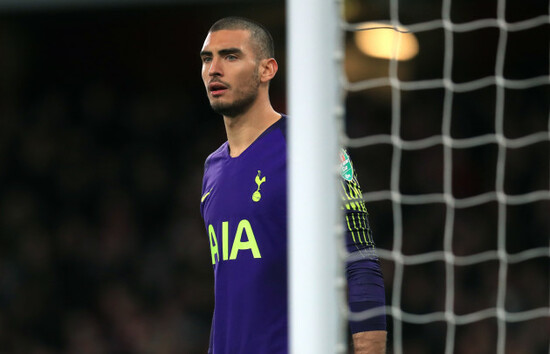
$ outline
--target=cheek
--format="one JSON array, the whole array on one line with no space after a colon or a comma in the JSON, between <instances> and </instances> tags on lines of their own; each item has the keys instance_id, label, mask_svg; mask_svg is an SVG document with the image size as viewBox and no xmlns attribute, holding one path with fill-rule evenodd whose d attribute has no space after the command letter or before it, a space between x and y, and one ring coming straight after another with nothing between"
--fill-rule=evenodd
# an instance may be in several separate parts
<instances>
[{"instance_id":1,"label":"cheek","mask_svg":"<svg viewBox=\"0 0 550 354\"><path fill-rule=\"evenodd\" d=\"M207 83L206 82L208 77L208 68L203 65L201 69L201 75L203 82Z\"/></svg>"},{"instance_id":2,"label":"cheek","mask_svg":"<svg viewBox=\"0 0 550 354\"><path fill-rule=\"evenodd\" d=\"M241 84L241 85L245 86L244 88L246 89L257 81L259 77L258 72L254 70L244 70L239 74L238 79Z\"/></svg>"}]
</instances>

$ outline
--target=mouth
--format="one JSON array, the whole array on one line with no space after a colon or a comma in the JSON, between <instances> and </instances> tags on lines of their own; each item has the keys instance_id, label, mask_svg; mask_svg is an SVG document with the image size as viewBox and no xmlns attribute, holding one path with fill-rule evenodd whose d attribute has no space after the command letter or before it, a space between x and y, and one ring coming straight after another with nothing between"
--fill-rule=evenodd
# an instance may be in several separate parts
<instances>
[{"instance_id":1,"label":"mouth","mask_svg":"<svg viewBox=\"0 0 550 354\"><path fill-rule=\"evenodd\" d=\"M222 83L218 82L212 82L208 84L208 89L212 96L215 97L221 96L228 88L228 86Z\"/></svg>"}]
</instances>

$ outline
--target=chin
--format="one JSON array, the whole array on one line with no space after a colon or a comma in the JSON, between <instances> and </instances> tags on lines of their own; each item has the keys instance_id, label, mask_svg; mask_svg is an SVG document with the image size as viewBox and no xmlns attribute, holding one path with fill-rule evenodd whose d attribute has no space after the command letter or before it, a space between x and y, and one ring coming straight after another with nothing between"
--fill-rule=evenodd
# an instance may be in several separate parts
<instances>
[{"instance_id":1,"label":"chin","mask_svg":"<svg viewBox=\"0 0 550 354\"><path fill-rule=\"evenodd\" d=\"M243 113L243 111L238 107L237 107L230 105L213 105L212 108L215 112L226 117L230 118L235 117Z\"/></svg>"},{"instance_id":2,"label":"chin","mask_svg":"<svg viewBox=\"0 0 550 354\"><path fill-rule=\"evenodd\" d=\"M210 101L212 109L219 114L230 118L239 116L248 111L255 101L257 97L256 91L255 94L251 94L246 96L241 99L237 99L229 102L225 101L217 100L212 100Z\"/></svg>"}]
</instances>

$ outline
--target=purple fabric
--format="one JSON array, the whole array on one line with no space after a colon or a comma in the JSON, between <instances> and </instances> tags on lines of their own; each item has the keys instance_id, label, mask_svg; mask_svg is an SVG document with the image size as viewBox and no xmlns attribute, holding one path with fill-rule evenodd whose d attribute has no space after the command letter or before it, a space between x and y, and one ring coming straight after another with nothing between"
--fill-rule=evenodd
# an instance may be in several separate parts
<instances>
[{"instance_id":1,"label":"purple fabric","mask_svg":"<svg viewBox=\"0 0 550 354\"><path fill-rule=\"evenodd\" d=\"M230 157L227 141L206 159L203 179L201 209L211 248L214 274L215 307L213 317L209 352L213 354L245 353L256 354L283 354L288 352L287 255L287 223L286 116L283 116L238 157ZM354 307L366 302L384 303L384 293L378 261L360 260L348 265L350 296L353 292ZM351 326L353 328L369 328L371 321ZM369 291L373 283L377 286L376 291ZM381 325L375 324L370 327L378 329Z\"/></svg>"}]
</instances>

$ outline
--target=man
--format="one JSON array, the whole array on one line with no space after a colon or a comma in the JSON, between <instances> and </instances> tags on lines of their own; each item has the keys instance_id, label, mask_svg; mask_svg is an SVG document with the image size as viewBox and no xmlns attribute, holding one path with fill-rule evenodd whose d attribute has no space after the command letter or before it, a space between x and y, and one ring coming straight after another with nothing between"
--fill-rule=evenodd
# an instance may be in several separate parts
<instances>
[{"instance_id":1,"label":"man","mask_svg":"<svg viewBox=\"0 0 550 354\"><path fill-rule=\"evenodd\" d=\"M277 113L272 107L268 93L269 84L277 72L279 66L274 58L273 39L263 26L246 19L230 17L218 21L210 29L201 50L202 77L212 109L223 116L228 141L206 159L202 190L201 211L209 238L215 278L215 304L209 352L214 354L229 353L275 354L288 352L287 280L286 116ZM347 264L350 307L354 312L384 305L384 288L378 261L376 257L363 202L355 200L360 197L359 186L347 153L342 151L343 172L342 185L346 197L347 242L348 251L362 256ZM356 353L383 353L385 349L385 316L380 316L364 321L350 322Z\"/></svg>"}]
</instances>

